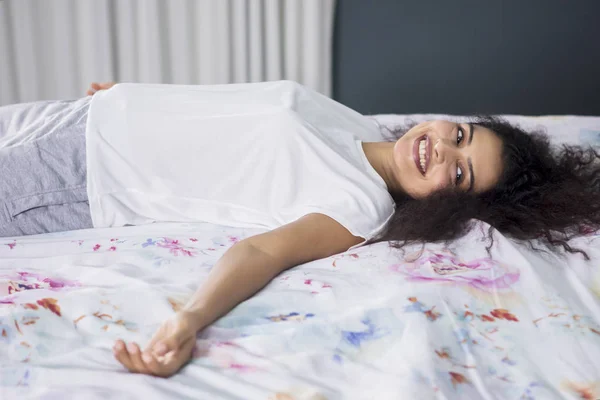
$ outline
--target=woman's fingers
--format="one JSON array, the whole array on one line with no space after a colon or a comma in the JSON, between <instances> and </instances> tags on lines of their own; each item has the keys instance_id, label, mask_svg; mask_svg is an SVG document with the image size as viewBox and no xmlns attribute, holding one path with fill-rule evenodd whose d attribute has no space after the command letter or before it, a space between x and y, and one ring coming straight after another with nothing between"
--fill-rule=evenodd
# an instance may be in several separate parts
<instances>
[{"instance_id":1,"label":"woman's fingers","mask_svg":"<svg viewBox=\"0 0 600 400\"><path fill-rule=\"evenodd\" d=\"M92 96L99 90L99 86L98 83L94 82L92 83L91 83L90 87L87 91L86 93L88 96Z\"/></svg>"},{"instance_id":2,"label":"woman's fingers","mask_svg":"<svg viewBox=\"0 0 600 400\"><path fill-rule=\"evenodd\" d=\"M183 330L177 330L166 338L161 338L157 341L150 347L151 351L159 356L163 356L172 351L180 349L185 341L189 339L190 336L188 331Z\"/></svg>"},{"instance_id":3,"label":"woman's fingers","mask_svg":"<svg viewBox=\"0 0 600 400\"><path fill-rule=\"evenodd\" d=\"M90 96L92 96L99 90L105 90L111 88L116 83L112 82L103 82L105 83L92 82L89 89L87 90L86 94Z\"/></svg>"},{"instance_id":4,"label":"woman's fingers","mask_svg":"<svg viewBox=\"0 0 600 400\"><path fill-rule=\"evenodd\" d=\"M125 344L122 340L118 340L115 344L113 348L113 353L115 357L123 366L129 370L132 370L133 366L128 352Z\"/></svg>"},{"instance_id":5,"label":"woman's fingers","mask_svg":"<svg viewBox=\"0 0 600 400\"><path fill-rule=\"evenodd\" d=\"M130 343L126 346L129 354L129 358L134 369L130 369L131 372L143 373L147 374L150 372L142 358L142 353L139 348L139 346L135 343Z\"/></svg>"},{"instance_id":6,"label":"woman's fingers","mask_svg":"<svg viewBox=\"0 0 600 400\"><path fill-rule=\"evenodd\" d=\"M132 342L127 345L119 339L113 348L115 357L121 364L131 372L137 373L152 374L154 373L145 362L142 352L137 344Z\"/></svg>"},{"instance_id":7,"label":"woman's fingers","mask_svg":"<svg viewBox=\"0 0 600 400\"><path fill-rule=\"evenodd\" d=\"M115 357L120 363L130 371L165 377L171 376L189 361L191 354L196 342L196 335L197 329L185 314L178 314L163 323L142 351L138 345L134 343L127 345L122 341L118 340L114 347Z\"/></svg>"},{"instance_id":8,"label":"woman's fingers","mask_svg":"<svg viewBox=\"0 0 600 400\"><path fill-rule=\"evenodd\" d=\"M160 340L164 338L165 335L163 330L164 328L165 327L161 327L152 337L149 343L145 346L144 351L145 352L151 352L156 343Z\"/></svg>"},{"instance_id":9,"label":"woman's fingers","mask_svg":"<svg viewBox=\"0 0 600 400\"><path fill-rule=\"evenodd\" d=\"M147 347L152 350L151 351L160 356L165 355L169 352L183 347L183 344L191 338L195 338L196 334L196 330L192 327L191 327L187 321L180 319L167 321L167 324L172 324L173 329L167 329L168 335L162 335L158 341L154 340L151 341L152 345Z\"/></svg>"},{"instance_id":10,"label":"woman's fingers","mask_svg":"<svg viewBox=\"0 0 600 400\"><path fill-rule=\"evenodd\" d=\"M195 344L195 338L191 338L181 344L181 347L174 351L169 352L162 358L162 362L159 362L159 372L157 375L165 377L171 376L178 371L189 361L191 354L193 348Z\"/></svg>"},{"instance_id":11,"label":"woman's fingers","mask_svg":"<svg viewBox=\"0 0 600 400\"><path fill-rule=\"evenodd\" d=\"M142 354L142 359L145 364L146 367L152 375L161 376L163 376L163 367L156 357L149 352L145 352L143 353Z\"/></svg>"},{"instance_id":12,"label":"woman's fingers","mask_svg":"<svg viewBox=\"0 0 600 400\"><path fill-rule=\"evenodd\" d=\"M168 352L165 356L159 357L153 354L149 351L142 352L137 344L131 343L127 345L121 340L117 341L113 349L115 357L121 364L131 372L149 374L157 376L166 377L170 376L183 367L189 361L194 346L196 342L195 337L191 337L178 347Z\"/></svg>"}]
</instances>

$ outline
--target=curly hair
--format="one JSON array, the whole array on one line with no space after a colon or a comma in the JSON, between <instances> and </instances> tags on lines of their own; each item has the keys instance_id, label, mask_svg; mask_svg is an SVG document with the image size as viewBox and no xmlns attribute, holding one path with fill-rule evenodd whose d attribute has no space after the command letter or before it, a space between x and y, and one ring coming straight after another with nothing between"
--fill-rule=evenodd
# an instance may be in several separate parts
<instances>
[{"instance_id":1,"label":"curly hair","mask_svg":"<svg viewBox=\"0 0 600 400\"><path fill-rule=\"evenodd\" d=\"M497 185L489 191L479 194L469 194L445 191L436 193L424 199L413 199L401 194L393 194L396 204L396 211L386 233L376 241L390 241L391 246L401 248L408 244L452 240L468 232L476 219L489 224L488 237L490 241L488 253L492 245L494 229L509 237L521 241L539 240L550 249L560 246L569 253L580 253L588 260L588 255L583 250L571 247L568 241L579 235L600 229L600 155L594 148L569 145L552 147L547 136L541 132L527 132L498 117L475 117L473 123L491 130L502 140L503 172ZM402 134L407 130L394 132Z\"/></svg>"}]
</instances>

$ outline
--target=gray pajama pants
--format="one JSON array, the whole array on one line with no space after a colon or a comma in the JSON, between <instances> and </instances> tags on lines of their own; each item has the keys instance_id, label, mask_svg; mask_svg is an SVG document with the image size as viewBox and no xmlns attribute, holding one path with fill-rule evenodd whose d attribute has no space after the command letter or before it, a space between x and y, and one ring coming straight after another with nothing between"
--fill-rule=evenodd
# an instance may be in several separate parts
<instances>
[{"instance_id":1,"label":"gray pajama pants","mask_svg":"<svg viewBox=\"0 0 600 400\"><path fill-rule=\"evenodd\" d=\"M18 236L79 229L91 228L92 224L86 190L85 126L91 97L71 101L49 101L11 105L0 108L0 237Z\"/></svg>"}]
</instances>

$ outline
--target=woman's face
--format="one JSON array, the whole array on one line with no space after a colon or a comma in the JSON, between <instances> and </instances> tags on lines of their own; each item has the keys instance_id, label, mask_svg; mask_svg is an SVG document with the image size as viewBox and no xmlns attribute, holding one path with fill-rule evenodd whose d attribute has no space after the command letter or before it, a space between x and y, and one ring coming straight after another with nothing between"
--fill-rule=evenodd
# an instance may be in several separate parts
<instances>
[{"instance_id":1,"label":"woman's face","mask_svg":"<svg viewBox=\"0 0 600 400\"><path fill-rule=\"evenodd\" d=\"M499 180L502 170L502 142L491 130L477 125L459 123L438 120L425 122L413 127L395 143L393 152L394 162L397 169L396 179L405 193L414 198L422 198L442 189L453 189L465 192L481 193L493 188Z\"/></svg>"}]
</instances>

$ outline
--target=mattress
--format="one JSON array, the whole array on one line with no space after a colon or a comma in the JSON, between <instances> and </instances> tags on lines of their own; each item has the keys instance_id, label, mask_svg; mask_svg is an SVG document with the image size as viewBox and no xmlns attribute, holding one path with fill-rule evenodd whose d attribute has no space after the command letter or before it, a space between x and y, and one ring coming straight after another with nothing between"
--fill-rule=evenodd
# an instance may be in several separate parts
<instances>
[{"instance_id":1,"label":"mattress","mask_svg":"<svg viewBox=\"0 0 600 400\"><path fill-rule=\"evenodd\" d=\"M592 399L600 397L600 233L590 232L571 244L588 252L590 261L576 254L540 252L496 234L490 255L486 252L485 225L480 223L468 235L447 245L434 243L398 251L383 242L298 266L281 274L263 290L199 334L193 359L178 375L165 379L127 373L113 358L112 345L118 338L145 344L161 322L177 310L205 278L217 259L234 243L261 231L206 224L155 224L151 226L88 230L0 240L0 399L266 399L270 400L335 399ZM555 141L599 144L600 118L568 117L529 118L513 116L509 118L527 127L546 127ZM434 116L374 116L384 126L392 127Z\"/></svg>"}]
</instances>

